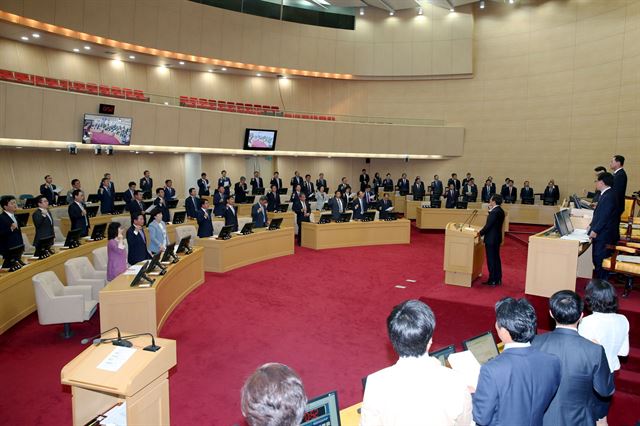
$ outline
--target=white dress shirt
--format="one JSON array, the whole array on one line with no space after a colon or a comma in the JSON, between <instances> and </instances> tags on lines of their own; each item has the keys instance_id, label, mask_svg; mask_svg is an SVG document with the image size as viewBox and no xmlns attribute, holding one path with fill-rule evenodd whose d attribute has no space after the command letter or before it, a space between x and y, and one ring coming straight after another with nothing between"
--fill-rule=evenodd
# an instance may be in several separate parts
<instances>
[{"instance_id":1,"label":"white dress shirt","mask_svg":"<svg viewBox=\"0 0 640 426\"><path fill-rule=\"evenodd\" d=\"M627 319L624 315L613 313L602 313L596 312L591 315L584 317L580 322L578 331L580 335L601 345L605 350L611 373L620 369L620 364L618 356L627 356L629 352L629 323Z\"/></svg>"},{"instance_id":2,"label":"white dress shirt","mask_svg":"<svg viewBox=\"0 0 640 426\"><path fill-rule=\"evenodd\" d=\"M437 426L462 425L467 426L471 424L471 397L466 385L457 372L442 366L438 360L425 355L418 357L401 357L396 364L368 376L361 412L360 426Z\"/></svg>"}]
</instances>

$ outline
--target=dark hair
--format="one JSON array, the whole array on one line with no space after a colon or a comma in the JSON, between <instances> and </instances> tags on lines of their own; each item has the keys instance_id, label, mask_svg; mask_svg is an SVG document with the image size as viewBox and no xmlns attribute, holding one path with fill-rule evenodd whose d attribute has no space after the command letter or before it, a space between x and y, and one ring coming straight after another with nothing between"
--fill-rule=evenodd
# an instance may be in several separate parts
<instances>
[{"instance_id":1,"label":"dark hair","mask_svg":"<svg viewBox=\"0 0 640 426\"><path fill-rule=\"evenodd\" d=\"M189 194L196 189L194 187L190 187L188 191Z\"/></svg>"},{"instance_id":2,"label":"dark hair","mask_svg":"<svg viewBox=\"0 0 640 426\"><path fill-rule=\"evenodd\" d=\"M594 171L598 173L605 172L606 172L607 169L603 166L598 166L594 168Z\"/></svg>"},{"instance_id":3,"label":"dark hair","mask_svg":"<svg viewBox=\"0 0 640 426\"><path fill-rule=\"evenodd\" d=\"M531 304L525 298L517 299L508 297L502 299L496 303L495 307L496 315L496 322L498 326L507 330L514 342L527 343L533 339L536 333L537 325L537 319L535 311Z\"/></svg>"},{"instance_id":4,"label":"dark hair","mask_svg":"<svg viewBox=\"0 0 640 426\"><path fill-rule=\"evenodd\" d=\"M271 184L271 189L275 188L273 187L277 188L279 187L275 184L273 184L272 186Z\"/></svg>"},{"instance_id":5,"label":"dark hair","mask_svg":"<svg viewBox=\"0 0 640 426\"><path fill-rule=\"evenodd\" d=\"M306 174L305 177L305 178L309 177L310 179L311 175L310 174Z\"/></svg>"},{"instance_id":6,"label":"dark hair","mask_svg":"<svg viewBox=\"0 0 640 426\"><path fill-rule=\"evenodd\" d=\"M160 191L164 191L164 188L158 187L155 191L156 195L159 194Z\"/></svg>"},{"instance_id":7,"label":"dark hair","mask_svg":"<svg viewBox=\"0 0 640 426\"><path fill-rule=\"evenodd\" d=\"M207 173L203 172L201 173L201 177L203 177L207 175L205 174Z\"/></svg>"},{"instance_id":8,"label":"dark hair","mask_svg":"<svg viewBox=\"0 0 640 426\"><path fill-rule=\"evenodd\" d=\"M143 174L145 174L149 172L149 170L144 170Z\"/></svg>"},{"instance_id":9,"label":"dark hair","mask_svg":"<svg viewBox=\"0 0 640 426\"><path fill-rule=\"evenodd\" d=\"M52 175L45 175L44 177L44 181L45 180L51 176Z\"/></svg>"},{"instance_id":10,"label":"dark hair","mask_svg":"<svg viewBox=\"0 0 640 426\"><path fill-rule=\"evenodd\" d=\"M604 173L599 174L597 178L598 181L602 181L606 186L611 187L613 186L614 182L614 178L612 174L607 172L602 172Z\"/></svg>"},{"instance_id":11,"label":"dark hair","mask_svg":"<svg viewBox=\"0 0 640 426\"><path fill-rule=\"evenodd\" d=\"M150 213L150 217L153 219L155 219L155 216L159 214L162 214L162 210L161 209L156 207Z\"/></svg>"},{"instance_id":12,"label":"dark hair","mask_svg":"<svg viewBox=\"0 0 640 426\"><path fill-rule=\"evenodd\" d=\"M241 409L249 426L275 426L282 425L293 426L301 423L307 401L302 380L293 370L284 364L274 363L269 363L261 366L246 380L241 391Z\"/></svg>"},{"instance_id":13,"label":"dark hair","mask_svg":"<svg viewBox=\"0 0 640 426\"><path fill-rule=\"evenodd\" d=\"M43 199L47 199L48 200L44 195L39 195L35 197L35 200L36 204L40 204L40 203Z\"/></svg>"},{"instance_id":14,"label":"dark hair","mask_svg":"<svg viewBox=\"0 0 640 426\"><path fill-rule=\"evenodd\" d=\"M135 190L134 192L134 196L140 194L141 194L144 192L140 190Z\"/></svg>"},{"instance_id":15,"label":"dark hair","mask_svg":"<svg viewBox=\"0 0 640 426\"><path fill-rule=\"evenodd\" d=\"M406 357L410 356L417 357L426 353L428 343L432 338L435 327L435 317L433 311L424 303L418 300L408 300L394 307L387 319L387 327L389 336L392 344L395 350L400 357Z\"/></svg>"},{"instance_id":16,"label":"dark hair","mask_svg":"<svg viewBox=\"0 0 640 426\"><path fill-rule=\"evenodd\" d=\"M502 196L499 194L493 194L490 198L490 200L494 200L496 204L497 205L501 205L503 201Z\"/></svg>"},{"instance_id":17,"label":"dark hair","mask_svg":"<svg viewBox=\"0 0 640 426\"><path fill-rule=\"evenodd\" d=\"M138 220L138 218L142 216L144 220L144 213L137 213L139 214L132 215L132 222L136 220Z\"/></svg>"},{"instance_id":18,"label":"dark hair","mask_svg":"<svg viewBox=\"0 0 640 426\"><path fill-rule=\"evenodd\" d=\"M593 279L587 285L585 293L585 301L587 305L592 312L609 313L617 313L618 309L618 299L616 290L608 281L600 279Z\"/></svg>"},{"instance_id":19,"label":"dark hair","mask_svg":"<svg viewBox=\"0 0 640 426\"><path fill-rule=\"evenodd\" d=\"M75 200L75 197L79 195L79 194L83 192L81 189L75 189L74 191L73 189L72 195Z\"/></svg>"},{"instance_id":20,"label":"dark hair","mask_svg":"<svg viewBox=\"0 0 640 426\"><path fill-rule=\"evenodd\" d=\"M224 173L226 173L226 170L223 169L221 172L221 174Z\"/></svg>"},{"instance_id":21,"label":"dark hair","mask_svg":"<svg viewBox=\"0 0 640 426\"><path fill-rule=\"evenodd\" d=\"M620 155L614 155L613 157L616 162L620 163L621 166L624 166L625 158L624 156Z\"/></svg>"},{"instance_id":22,"label":"dark hair","mask_svg":"<svg viewBox=\"0 0 640 426\"><path fill-rule=\"evenodd\" d=\"M129 189L131 186L135 186L137 185L136 182L132 181L131 180L128 184Z\"/></svg>"},{"instance_id":23,"label":"dark hair","mask_svg":"<svg viewBox=\"0 0 640 426\"><path fill-rule=\"evenodd\" d=\"M118 234L118 229L120 228L121 224L118 222L110 222L107 230L107 234L108 240L110 240L116 238Z\"/></svg>"},{"instance_id":24,"label":"dark hair","mask_svg":"<svg viewBox=\"0 0 640 426\"><path fill-rule=\"evenodd\" d=\"M0 198L0 207L4 208L3 209L8 205L11 200L15 200L16 199L15 197L11 195L6 195L8 196L2 196L4 197Z\"/></svg>"},{"instance_id":25,"label":"dark hair","mask_svg":"<svg viewBox=\"0 0 640 426\"><path fill-rule=\"evenodd\" d=\"M364 169L363 167L362 171L366 171L365 167Z\"/></svg>"},{"instance_id":26,"label":"dark hair","mask_svg":"<svg viewBox=\"0 0 640 426\"><path fill-rule=\"evenodd\" d=\"M109 181L109 178L103 177L101 180L101 184L103 185L105 181Z\"/></svg>"},{"instance_id":27,"label":"dark hair","mask_svg":"<svg viewBox=\"0 0 640 426\"><path fill-rule=\"evenodd\" d=\"M111 176L111 173L109 172L105 172L107 173L104 173L103 177Z\"/></svg>"},{"instance_id":28,"label":"dark hair","mask_svg":"<svg viewBox=\"0 0 640 426\"><path fill-rule=\"evenodd\" d=\"M167 179L166 181L165 179L165 184L170 183L168 182L172 182L172 180L171 179Z\"/></svg>"},{"instance_id":29,"label":"dark hair","mask_svg":"<svg viewBox=\"0 0 640 426\"><path fill-rule=\"evenodd\" d=\"M567 325L574 324L579 320L584 308L584 303L578 294L573 291L567 290L561 290L552 295L549 301L549 307L552 314L557 323L561 325Z\"/></svg>"},{"instance_id":30,"label":"dark hair","mask_svg":"<svg viewBox=\"0 0 640 426\"><path fill-rule=\"evenodd\" d=\"M79 179L75 178L71 180L71 186L75 185L76 182L79 182Z\"/></svg>"}]
</instances>

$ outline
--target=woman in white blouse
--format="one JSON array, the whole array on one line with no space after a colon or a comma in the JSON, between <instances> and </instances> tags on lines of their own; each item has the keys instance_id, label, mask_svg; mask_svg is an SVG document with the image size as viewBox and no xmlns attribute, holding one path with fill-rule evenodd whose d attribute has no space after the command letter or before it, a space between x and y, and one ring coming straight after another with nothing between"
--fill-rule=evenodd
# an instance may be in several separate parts
<instances>
[{"instance_id":1,"label":"woman in white blouse","mask_svg":"<svg viewBox=\"0 0 640 426\"><path fill-rule=\"evenodd\" d=\"M609 282L599 279L595 279L590 281L586 288L585 300L588 307L594 313L583 318L579 326L579 334L584 337L604 347L611 374L620 369L620 364L618 356L627 356L629 352L629 322L625 316L617 313L618 307L618 300L615 288ZM605 424L610 402L610 398L599 399L597 409L598 424Z\"/></svg>"},{"instance_id":2,"label":"woman in white blouse","mask_svg":"<svg viewBox=\"0 0 640 426\"><path fill-rule=\"evenodd\" d=\"M149 250L154 254L164 251L168 244L168 240L166 224L162 219L163 214L161 209L154 209L151 214L151 216L154 220L149 224L149 231L150 237Z\"/></svg>"}]
</instances>

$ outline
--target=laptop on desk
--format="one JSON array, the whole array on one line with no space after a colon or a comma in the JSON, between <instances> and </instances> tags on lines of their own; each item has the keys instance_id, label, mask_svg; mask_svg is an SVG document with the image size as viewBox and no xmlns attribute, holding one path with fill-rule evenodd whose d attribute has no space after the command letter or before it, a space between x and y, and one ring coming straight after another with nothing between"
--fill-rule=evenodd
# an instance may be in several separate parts
<instances>
[{"instance_id":1,"label":"laptop on desk","mask_svg":"<svg viewBox=\"0 0 640 426\"><path fill-rule=\"evenodd\" d=\"M491 331L488 331L479 335L463 341L462 345L465 350L470 350L478 362L482 365L495 358L499 355L499 352Z\"/></svg>"},{"instance_id":2,"label":"laptop on desk","mask_svg":"<svg viewBox=\"0 0 640 426\"><path fill-rule=\"evenodd\" d=\"M305 410L301 426L341 426L340 420L339 407L337 395L337 391L332 391L314 398L308 401Z\"/></svg>"}]
</instances>

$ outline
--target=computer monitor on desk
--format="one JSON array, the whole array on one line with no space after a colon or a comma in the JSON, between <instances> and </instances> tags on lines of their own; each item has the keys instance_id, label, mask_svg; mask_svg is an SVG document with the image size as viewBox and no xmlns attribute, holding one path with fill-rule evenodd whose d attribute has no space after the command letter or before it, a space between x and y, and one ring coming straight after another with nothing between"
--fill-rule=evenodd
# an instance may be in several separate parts
<instances>
[{"instance_id":1,"label":"computer monitor on desk","mask_svg":"<svg viewBox=\"0 0 640 426\"><path fill-rule=\"evenodd\" d=\"M252 190L252 194L257 195L264 195L265 193L265 188L253 188Z\"/></svg>"},{"instance_id":2,"label":"computer monitor on desk","mask_svg":"<svg viewBox=\"0 0 640 426\"><path fill-rule=\"evenodd\" d=\"M100 198L98 194L89 194L87 200L88 203L96 203L100 201Z\"/></svg>"},{"instance_id":3,"label":"computer monitor on desk","mask_svg":"<svg viewBox=\"0 0 640 426\"><path fill-rule=\"evenodd\" d=\"M93 206L87 206L85 210L86 210L86 213L89 218L96 217L98 212L99 206L95 205Z\"/></svg>"},{"instance_id":4,"label":"computer monitor on desk","mask_svg":"<svg viewBox=\"0 0 640 426\"><path fill-rule=\"evenodd\" d=\"M16 220L21 228L27 226L28 221L29 217L29 213L16 213L15 216Z\"/></svg>"},{"instance_id":5,"label":"computer monitor on desk","mask_svg":"<svg viewBox=\"0 0 640 426\"><path fill-rule=\"evenodd\" d=\"M339 407L337 395L337 391L333 391L319 396L308 401L305 410L301 426L341 426L340 420Z\"/></svg>"},{"instance_id":6,"label":"computer monitor on desk","mask_svg":"<svg viewBox=\"0 0 640 426\"><path fill-rule=\"evenodd\" d=\"M554 214L554 226L557 232L562 236L566 236L566 235L570 234L564 217L563 216L562 212L557 212L555 213Z\"/></svg>"},{"instance_id":7,"label":"computer monitor on desk","mask_svg":"<svg viewBox=\"0 0 640 426\"><path fill-rule=\"evenodd\" d=\"M177 199L171 199L173 200L168 200L166 201L168 209L174 209L177 207L179 200Z\"/></svg>"},{"instance_id":8,"label":"computer monitor on desk","mask_svg":"<svg viewBox=\"0 0 640 426\"><path fill-rule=\"evenodd\" d=\"M450 345L433 352L428 355L435 358L439 360L442 366L447 366L447 362L449 355L455 353L455 347L454 345Z\"/></svg>"},{"instance_id":9,"label":"computer monitor on desk","mask_svg":"<svg viewBox=\"0 0 640 426\"><path fill-rule=\"evenodd\" d=\"M12 247L4 254L2 268L7 269L12 272L21 268L25 264L22 261L22 256L24 252L25 247L23 244L18 246Z\"/></svg>"},{"instance_id":10,"label":"computer monitor on desk","mask_svg":"<svg viewBox=\"0 0 640 426\"><path fill-rule=\"evenodd\" d=\"M275 218L271 220L269 224L268 230L276 230L280 229L281 225L283 221L283 218Z\"/></svg>"}]
</instances>

